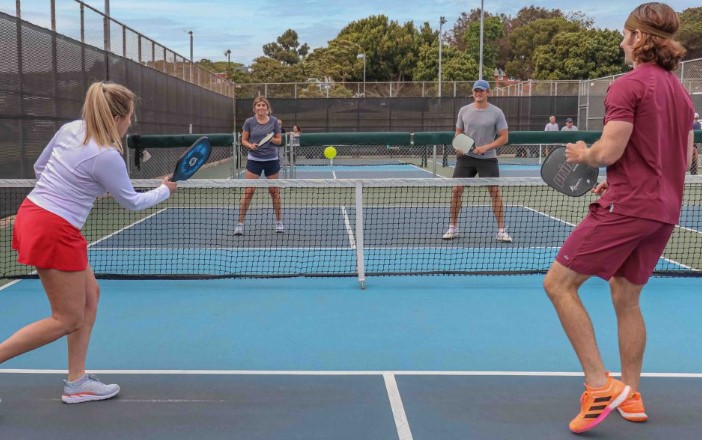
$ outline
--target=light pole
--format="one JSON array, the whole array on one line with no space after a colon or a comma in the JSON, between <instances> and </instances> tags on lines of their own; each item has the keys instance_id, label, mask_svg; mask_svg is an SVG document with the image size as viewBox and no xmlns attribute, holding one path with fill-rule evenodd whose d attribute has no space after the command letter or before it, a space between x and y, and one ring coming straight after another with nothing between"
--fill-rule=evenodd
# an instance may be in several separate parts
<instances>
[{"instance_id":1,"label":"light pole","mask_svg":"<svg viewBox=\"0 0 702 440\"><path fill-rule=\"evenodd\" d=\"M105 0L104 5L105 14L104 19L104 47L105 51L109 53L111 50L111 46L110 23L110 0ZM55 27L53 30L55 31Z\"/></svg>"},{"instance_id":2,"label":"light pole","mask_svg":"<svg viewBox=\"0 0 702 440\"><path fill-rule=\"evenodd\" d=\"M479 58L479 79L483 80L483 53L484 31L484 0L481 0L480 19L480 44L479 53L480 51Z\"/></svg>"},{"instance_id":3,"label":"light pole","mask_svg":"<svg viewBox=\"0 0 702 440\"><path fill-rule=\"evenodd\" d=\"M445 16L440 16L440 23L438 40L439 46L439 54L438 75L438 97L442 97L442 27L446 22Z\"/></svg>"},{"instance_id":4,"label":"light pole","mask_svg":"<svg viewBox=\"0 0 702 440\"><path fill-rule=\"evenodd\" d=\"M365 52L363 53L359 54L358 53L357 58L361 59L362 57L363 61L363 96L365 99L366 91L366 56Z\"/></svg>"},{"instance_id":5,"label":"light pole","mask_svg":"<svg viewBox=\"0 0 702 440\"><path fill-rule=\"evenodd\" d=\"M189 31L190 49L190 83L193 83L193 74L194 70L193 63L193 31ZM192 121L193 95L192 89L190 92L191 122ZM194 123L190 122L189 127L189 133L192 134L193 132L193 124Z\"/></svg>"},{"instance_id":6,"label":"light pole","mask_svg":"<svg viewBox=\"0 0 702 440\"><path fill-rule=\"evenodd\" d=\"M189 31L190 49L190 81L192 84L193 78L193 31Z\"/></svg>"}]
</instances>

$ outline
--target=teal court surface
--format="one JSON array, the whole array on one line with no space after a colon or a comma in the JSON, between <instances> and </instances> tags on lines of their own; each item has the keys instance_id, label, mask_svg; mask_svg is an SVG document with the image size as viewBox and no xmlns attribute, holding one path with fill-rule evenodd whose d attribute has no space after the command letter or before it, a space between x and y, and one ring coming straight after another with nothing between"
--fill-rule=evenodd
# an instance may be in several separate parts
<instances>
[{"instance_id":1,"label":"teal court surface","mask_svg":"<svg viewBox=\"0 0 702 440\"><path fill-rule=\"evenodd\" d=\"M101 306L89 353L88 368L123 389L113 400L76 405L61 404L60 397L66 366L65 339L4 363L0 372L0 430L3 438L110 439L537 439L571 439L566 423L578 412L583 380L578 362L541 287L542 275L518 276L476 276L370 277L366 290L360 290L354 278L311 278L130 281L101 280ZM615 413L583 438L604 439L699 439L702 383L699 312L702 308L700 278L653 278L643 292L642 307L648 330L648 342L641 387L650 421L641 425L627 422ZM0 338L5 338L25 324L48 314L48 305L38 280L21 280L0 289ZM592 317L605 363L615 373L619 368L615 319L605 282L594 278L585 284L580 294Z\"/></svg>"}]
</instances>

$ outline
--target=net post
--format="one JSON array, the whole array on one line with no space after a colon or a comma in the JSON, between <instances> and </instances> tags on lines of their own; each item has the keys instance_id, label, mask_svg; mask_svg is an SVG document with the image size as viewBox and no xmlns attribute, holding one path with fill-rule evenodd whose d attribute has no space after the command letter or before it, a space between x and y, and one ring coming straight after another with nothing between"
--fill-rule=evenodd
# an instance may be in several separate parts
<instances>
[{"instance_id":1,"label":"net post","mask_svg":"<svg viewBox=\"0 0 702 440\"><path fill-rule=\"evenodd\" d=\"M435 143L433 146L433 153L432 157L433 167L433 171L434 177L438 177L437 172L437 146Z\"/></svg>"},{"instance_id":2,"label":"net post","mask_svg":"<svg viewBox=\"0 0 702 440\"><path fill-rule=\"evenodd\" d=\"M543 164L542 163L541 156L542 156L544 151L543 144L539 144L539 165Z\"/></svg>"},{"instance_id":3,"label":"net post","mask_svg":"<svg viewBox=\"0 0 702 440\"><path fill-rule=\"evenodd\" d=\"M236 160L235 167L236 179L241 178L241 167L243 160L241 148L241 132L236 132L234 137L235 147L234 145L235 151L235 158Z\"/></svg>"},{"instance_id":4,"label":"net post","mask_svg":"<svg viewBox=\"0 0 702 440\"><path fill-rule=\"evenodd\" d=\"M130 135L126 135L124 139L124 151L125 159L127 166L128 176L132 176L131 172L132 172L130 160L129 147L129 139Z\"/></svg>"},{"instance_id":5,"label":"net post","mask_svg":"<svg viewBox=\"0 0 702 440\"><path fill-rule=\"evenodd\" d=\"M229 172L233 179L235 174L236 174L239 167L239 142L238 135L235 130L232 134L232 162L229 168Z\"/></svg>"},{"instance_id":6,"label":"net post","mask_svg":"<svg viewBox=\"0 0 702 440\"><path fill-rule=\"evenodd\" d=\"M365 268L364 255L363 232L364 228L363 221L363 185L361 179L355 183L355 200L356 222L356 249L357 265L358 279L361 289L365 289Z\"/></svg>"}]
</instances>

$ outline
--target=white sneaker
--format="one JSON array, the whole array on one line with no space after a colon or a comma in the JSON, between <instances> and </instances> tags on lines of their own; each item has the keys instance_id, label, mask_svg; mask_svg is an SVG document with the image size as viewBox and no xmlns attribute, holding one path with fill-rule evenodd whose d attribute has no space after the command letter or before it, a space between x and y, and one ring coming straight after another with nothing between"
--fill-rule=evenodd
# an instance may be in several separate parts
<instances>
[{"instance_id":1,"label":"white sneaker","mask_svg":"<svg viewBox=\"0 0 702 440\"><path fill-rule=\"evenodd\" d=\"M117 395L121 388L115 384L105 384L96 376L91 374L87 374L75 382L69 382L64 379L64 391L62 397L62 402L70 404L109 399Z\"/></svg>"},{"instance_id":2,"label":"white sneaker","mask_svg":"<svg viewBox=\"0 0 702 440\"><path fill-rule=\"evenodd\" d=\"M276 221L275 226L275 232L278 233L283 233L284 231L284 226L282 222L280 221Z\"/></svg>"},{"instance_id":3,"label":"white sneaker","mask_svg":"<svg viewBox=\"0 0 702 440\"><path fill-rule=\"evenodd\" d=\"M513 241L512 239L506 231L507 230L502 229L497 231L496 240L502 242L506 242L510 243Z\"/></svg>"},{"instance_id":4,"label":"white sneaker","mask_svg":"<svg viewBox=\"0 0 702 440\"><path fill-rule=\"evenodd\" d=\"M459 230L457 226L448 225L450 226L449 227L447 231L443 236L442 238L445 240L449 240L459 236Z\"/></svg>"},{"instance_id":5,"label":"white sneaker","mask_svg":"<svg viewBox=\"0 0 702 440\"><path fill-rule=\"evenodd\" d=\"M244 225L243 223L239 223L235 228L234 233L234 235L239 236L244 234Z\"/></svg>"}]
</instances>

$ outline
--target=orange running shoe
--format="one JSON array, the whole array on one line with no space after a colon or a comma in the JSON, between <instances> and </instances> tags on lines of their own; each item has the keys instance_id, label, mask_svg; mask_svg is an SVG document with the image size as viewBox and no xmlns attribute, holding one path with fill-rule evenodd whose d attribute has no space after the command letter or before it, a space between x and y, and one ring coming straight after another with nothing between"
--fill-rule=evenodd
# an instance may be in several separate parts
<instances>
[{"instance_id":1,"label":"orange running shoe","mask_svg":"<svg viewBox=\"0 0 702 440\"><path fill-rule=\"evenodd\" d=\"M629 398L622 403L617 409L621 416L625 419L632 422L646 422L648 419L640 393L637 392L629 396Z\"/></svg>"},{"instance_id":2,"label":"orange running shoe","mask_svg":"<svg viewBox=\"0 0 702 440\"><path fill-rule=\"evenodd\" d=\"M581 433L590 430L600 423L629 396L630 391L630 387L618 380L614 379L607 372L607 381L605 385L599 388L592 388L585 385L586 390L582 395L580 400L581 404L581 411L569 424L570 430L575 433Z\"/></svg>"}]
</instances>

